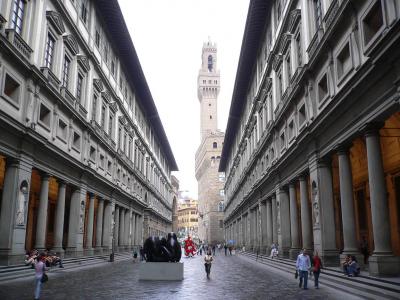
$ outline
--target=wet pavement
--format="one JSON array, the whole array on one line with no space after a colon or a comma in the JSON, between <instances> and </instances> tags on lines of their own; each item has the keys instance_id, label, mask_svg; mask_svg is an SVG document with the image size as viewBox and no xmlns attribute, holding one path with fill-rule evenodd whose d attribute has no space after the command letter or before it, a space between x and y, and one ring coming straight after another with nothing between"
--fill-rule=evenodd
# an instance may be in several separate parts
<instances>
[{"instance_id":1,"label":"wet pavement","mask_svg":"<svg viewBox=\"0 0 400 300\"><path fill-rule=\"evenodd\" d=\"M314 288L312 282L309 282L309 290L299 289L298 282L291 274L285 273L264 265L259 264L247 258L240 256L224 256L222 252L215 256L211 271L211 277L207 280L204 268L204 256L198 256L194 258L181 258L184 265L184 275L185 279L181 282L155 281L138 281L138 263L134 263L130 260L112 263L106 263L90 268L81 268L73 270L67 270L55 273L49 272L49 281L43 285L42 293L40 299L45 300L72 299L76 300L81 299L163 299L347 299L361 299L337 290L322 286L318 290ZM13 299L20 300L33 299L34 278L0 283L0 300Z\"/></svg>"}]
</instances>

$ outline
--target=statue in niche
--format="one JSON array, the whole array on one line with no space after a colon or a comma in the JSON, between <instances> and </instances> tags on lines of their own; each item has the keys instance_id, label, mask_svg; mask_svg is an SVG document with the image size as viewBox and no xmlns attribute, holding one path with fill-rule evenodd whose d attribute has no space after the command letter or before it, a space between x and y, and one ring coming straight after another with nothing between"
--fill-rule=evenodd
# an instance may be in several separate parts
<instances>
[{"instance_id":1,"label":"statue in niche","mask_svg":"<svg viewBox=\"0 0 400 300\"><path fill-rule=\"evenodd\" d=\"M83 201L81 201L80 212L80 214L79 229L82 234L84 230L84 218L85 206L85 202Z\"/></svg>"},{"instance_id":2,"label":"statue in niche","mask_svg":"<svg viewBox=\"0 0 400 300\"><path fill-rule=\"evenodd\" d=\"M144 254L145 258L147 262L179 262L181 258L182 253L180 244L177 240L177 237L175 233L171 232L172 233L168 233L167 239L164 237L161 238L157 236L152 236L146 239L143 246Z\"/></svg>"},{"instance_id":3,"label":"statue in niche","mask_svg":"<svg viewBox=\"0 0 400 300\"><path fill-rule=\"evenodd\" d=\"M320 214L319 207L319 199L318 192L316 186L315 187L313 182L313 193L314 197L313 206L314 218L315 222L314 225L319 225L320 221L320 219L319 212Z\"/></svg>"},{"instance_id":4,"label":"statue in niche","mask_svg":"<svg viewBox=\"0 0 400 300\"><path fill-rule=\"evenodd\" d=\"M25 214L27 202L28 188L28 184L26 180L25 180L21 183L20 188L18 194L18 204L16 216L16 224L19 225L25 225Z\"/></svg>"}]
</instances>

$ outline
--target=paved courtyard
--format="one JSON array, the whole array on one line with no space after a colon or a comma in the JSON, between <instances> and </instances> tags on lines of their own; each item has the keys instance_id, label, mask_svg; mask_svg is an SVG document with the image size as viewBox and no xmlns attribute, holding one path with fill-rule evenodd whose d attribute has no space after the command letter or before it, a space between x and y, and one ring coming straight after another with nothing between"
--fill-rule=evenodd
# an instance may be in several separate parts
<instances>
[{"instance_id":1,"label":"paved courtyard","mask_svg":"<svg viewBox=\"0 0 400 300\"><path fill-rule=\"evenodd\" d=\"M43 286L41 300L74 299L204 299L359 299L338 291L322 286L319 290L315 290L312 283L307 291L299 289L297 281L292 276L256 263L244 257L217 255L211 271L211 278L207 280L204 272L203 257L198 256L194 258L182 258L185 270L185 279L181 282L147 282L138 280L138 263L134 264L130 261L126 261L114 263L105 263L99 266L85 269L67 270L49 274L49 281ZM0 299L4 300L9 299L33 299L34 279L29 279L0 284Z\"/></svg>"}]
</instances>

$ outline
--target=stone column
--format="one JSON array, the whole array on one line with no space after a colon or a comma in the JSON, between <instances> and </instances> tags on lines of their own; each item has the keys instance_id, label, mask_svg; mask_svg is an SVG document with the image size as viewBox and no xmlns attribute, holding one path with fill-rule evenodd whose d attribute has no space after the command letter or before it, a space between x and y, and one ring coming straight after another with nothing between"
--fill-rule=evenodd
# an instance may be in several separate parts
<instances>
[{"instance_id":1,"label":"stone column","mask_svg":"<svg viewBox=\"0 0 400 300\"><path fill-rule=\"evenodd\" d=\"M359 264L363 264L363 260L358 249L356 234L356 229L354 208L352 175L351 166L348 149L343 147L338 150L339 175L340 185L341 209L342 217L344 249L343 248L342 256L351 255L356 255L358 259Z\"/></svg>"},{"instance_id":2,"label":"stone column","mask_svg":"<svg viewBox=\"0 0 400 300\"><path fill-rule=\"evenodd\" d=\"M143 217L140 215L137 216L138 223L137 221L138 227L138 245L143 245Z\"/></svg>"},{"instance_id":3,"label":"stone column","mask_svg":"<svg viewBox=\"0 0 400 300\"><path fill-rule=\"evenodd\" d=\"M268 254L271 246L273 242L273 233L272 214L272 206L271 199L268 199L266 202L266 210L267 236L267 246L266 250Z\"/></svg>"},{"instance_id":4,"label":"stone column","mask_svg":"<svg viewBox=\"0 0 400 300\"><path fill-rule=\"evenodd\" d=\"M125 209L121 207L119 211L120 215L119 219L120 223L119 230L119 247L121 247L122 248L125 244L125 239L124 241L125 235L125 213L124 211Z\"/></svg>"},{"instance_id":5,"label":"stone column","mask_svg":"<svg viewBox=\"0 0 400 300\"><path fill-rule=\"evenodd\" d=\"M290 220L291 242L291 247L290 251L289 256L292 259L296 259L300 251L299 235L298 220L297 202L296 195L296 191L295 184L290 182L289 187L290 211Z\"/></svg>"},{"instance_id":6,"label":"stone column","mask_svg":"<svg viewBox=\"0 0 400 300\"><path fill-rule=\"evenodd\" d=\"M314 250L318 251L325 266L337 266L339 263L339 252L336 246L335 215L333 196L331 165L330 158L318 159L314 152L314 156L310 156L310 174L312 193L312 198L313 218L314 224L313 228L314 246Z\"/></svg>"},{"instance_id":7,"label":"stone column","mask_svg":"<svg viewBox=\"0 0 400 300\"><path fill-rule=\"evenodd\" d=\"M21 159L7 158L5 172L2 195L0 222L0 265L19 264L25 252L26 225L27 221L28 207L32 167L32 159L21 154Z\"/></svg>"},{"instance_id":8,"label":"stone column","mask_svg":"<svg viewBox=\"0 0 400 300\"><path fill-rule=\"evenodd\" d=\"M370 128L365 135L367 152L370 196L374 245L374 250L372 255L369 259L369 270L371 275L378 276L393 276L399 274L400 270L400 262L398 257L393 256L391 245L391 240L388 203L383 164L382 159L381 146L378 128Z\"/></svg>"},{"instance_id":9,"label":"stone column","mask_svg":"<svg viewBox=\"0 0 400 300\"><path fill-rule=\"evenodd\" d=\"M41 182L40 199L37 217L36 235L35 248L39 250L42 250L46 248L46 244L47 222L48 202L49 180L51 175L43 173L41 175Z\"/></svg>"},{"instance_id":10,"label":"stone column","mask_svg":"<svg viewBox=\"0 0 400 300\"><path fill-rule=\"evenodd\" d=\"M72 193L70 206L69 223L68 233L67 252L68 256L79 256L83 254L83 246L84 228L86 197L87 190L85 185L80 185L82 186L76 189Z\"/></svg>"},{"instance_id":11,"label":"stone column","mask_svg":"<svg viewBox=\"0 0 400 300\"><path fill-rule=\"evenodd\" d=\"M278 235L277 216L277 205L275 193L272 197L271 204L272 202L272 236L273 244L277 245L278 243Z\"/></svg>"},{"instance_id":12,"label":"stone column","mask_svg":"<svg viewBox=\"0 0 400 300\"><path fill-rule=\"evenodd\" d=\"M267 239L267 213L266 202L260 202L260 209L261 229L261 249L260 253L266 253L267 251L268 244Z\"/></svg>"},{"instance_id":13,"label":"stone column","mask_svg":"<svg viewBox=\"0 0 400 300\"><path fill-rule=\"evenodd\" d=\"M134 246L136 245L136 215L137 214L133 213L132 218L132 230L131 241L131 245Z\"/></svg>"},{"instance_id":14,"label":"stone column","mask_svg":"<svg viewBox=\"0 0 400 300\"><path fill-rule=\"evenodd\" d=\"M103 245L103 251L106 251L106 253L109 253L111 249L112 245L111 243L112 239L111 225L112 219L112 204L110 201L106 201L104 205L104 215L103 238L103 242L102 247Z\"/></svg>"},{"instance_id":15,"label":"stone column","mask_svg":"<svg viewBox=\"0 0 400 300\"><path fill-rule=\"evenodd\" d=\"M57 204L54 223L55 221L54 230L54 244L53 251L57 252L60 256L64 256L64 250L62 246L63 238L64 226L65 204L66 184L63 180L59 180L58 187L58 195Z\"/></svg>"},{"instance_id":16,"label":"stone column","mask_svg":"<svg viewBox=\"0 0 400 300\"><path fill-rule=\"evenodd\" d=\"M277 190L278 195L279 206L277 203L278 209L278 236L279 234L279 225L280 227L280 241L279 245L283 257L288 258L289 256L289 252L291 244L290 220L290 213L288 193L285 189L281 188Z\"/></svg>"},{"instance_id":17,"label":"stone column","mask_svg":"<svg viewBox=\"0 0 400 300\"><path fill-rule=\"evenodd\" d=\"M88 218L87 231L86 229L87 234L86 239L86 251L87 255L93 255L93 242L94 222L94 207L95 195L92 193L90 193L89 198L89 203Z\"/></svg>"},{"instance_id":18,"label":"stone column","mask_svg":"<svg viewBox=\"0 0 400 300\"><path fill-rule=\"evenodd\" d=\"M96 253L102 254L102 242L103 222L104 204L104 200L99 198L98 199L98 204L96 226Z\"/></svg>"},{"instance_id":19,"label":"stone column","mask_svg":"<svg viewBox=\"0 0 400 300\"><path fill-rule=\"evenodd\" d=\"M120 207L116 205L115 210L115 244L115 249L118 250L119 243L119 239L120 221Z\"/></svg>"},{"instance_id":20,"label":"stone column","mask_svg":"<svg viewBox=\"0 0 400 300\"><path fill-rule=\"evenodd\" d=\"M125 235L124 240L124 244L126 250L129 246L129 240L130 230L129 226L130 222L130 211L131 210L127 209L125 211L125 221L124 228L125 226L124 233Z\"/></svg>"},{"instance_id":21,"label":"stone column","mask_svg":"<svg viewBox=\"0 0 400 300\"><path fill-rule=\"evenodd\" d=\"M307 183L306 179L302 176L299 178L300 186L300 201L301 219L302 241L302 248L306 249L310 252L312 252L312 241L311 224L311 220L307 188Z\"/></svg>"}]
</instances>

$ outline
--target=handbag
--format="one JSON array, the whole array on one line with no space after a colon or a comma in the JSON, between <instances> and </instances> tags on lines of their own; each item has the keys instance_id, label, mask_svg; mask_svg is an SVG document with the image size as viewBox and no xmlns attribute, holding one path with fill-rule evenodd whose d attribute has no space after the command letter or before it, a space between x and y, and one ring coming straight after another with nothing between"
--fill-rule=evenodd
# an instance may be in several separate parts
<instances>
[{"instance_id":1,"label":"handbag","mask_svg":"<svg viewBox=\"0 0 400 300\"><path fill-rule=\"evenodd\" d=\"M299 274L298 273L297 269L295 272L295 279L297 279Z\"/></svg>"},{"instance_id":2,"label":"handbag","mask_svg":"<svg viewBox=\"0 0 400 300\"><path fill-rule=\"evenodd\" d=\"M41 280L42 283L44 283L48 281L48 275L45 273L43 273Z\"/></svg>"}]
</instances>

